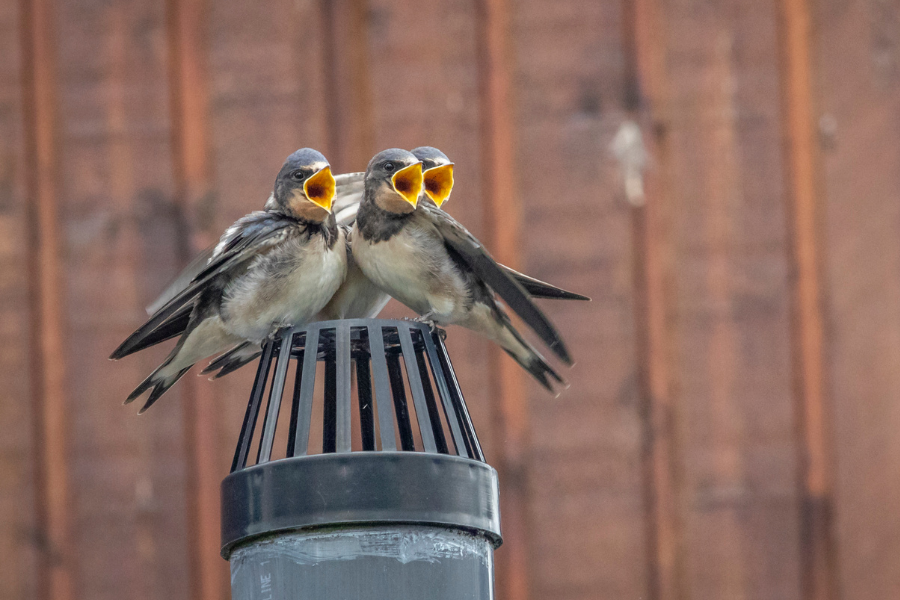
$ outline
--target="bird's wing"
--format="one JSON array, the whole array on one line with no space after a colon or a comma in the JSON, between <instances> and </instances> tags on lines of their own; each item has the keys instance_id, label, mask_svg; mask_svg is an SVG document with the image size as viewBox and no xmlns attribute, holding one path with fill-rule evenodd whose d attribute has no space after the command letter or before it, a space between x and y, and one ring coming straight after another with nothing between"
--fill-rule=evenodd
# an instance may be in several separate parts
<instances>
[{"instance_id":1,"label":"bird's wing","mask_svg":"<svg viewBox=\"0 0 900 600\"><path fill-rule=\"evenodd\" d=\"M152 315L189 285L192 280L204 269L213 255L216 245L211 245L196 256L182 271L151 304L146 307L147 314Z\"/></svg>"},{"instance_id":2,"label":"bird's wing","mask_svg":"<svg viewBox=\"0 0 900 600\"><path fill-rule=\"evenodd\" d=\"M526 291L531 296L535 298L591 301L589 297L565 290L519 272L512 269L502 264L501 268L514 278Z\"/></svg>"},{"instance_id":3,"label":"bird's wing","mask_svg":"<svg viewBox=\"0 0 900 600\"><path fill-rule=\"evenodd\" d=\"M459 255L478 277L504 301L544 342L565 363L572 364L571 358L561 337L547 317L543 313L532 301L525 289L500 265L494 260L480 242L450 215L428 205L420 205L418 210L424 210L440 233L448 246Z\"/></svg>"},{"instance_id":4,"label":"bird's wing","mask_svg":"<svg viewBox=\"0 0 900 600\"><path fill-rule=\"evenodd\" d=\"M334 176L335 180L336 192L339 196L342 191L353 190L359 191L363 189L365 174L364 172L354 172L352 173L348 173L336 175Z\"/></svg>"},{"instance_id":5,"label":"bird's wing","mask_svg":"<svg viewBox=\"0 0 900 600\"><path fill-rule=\"evenodd\" d=\"M332 209L338 223L349 225L353 222L364 192L364 173L350 173L336 176L336 194L333 202Z\"/></svg>"},{"instance_id":6,"label":"bird's wing","mask_svg":"<svg viewBox=\"0 0 900 600\"><path fill-rule=\"evenodd\" d=\"M183 312L215 279L243 270L249 262L266 253L283 239L284 230L293 223L278 215L266 212L255 212L242 218L226 231L209 262L191 281L188 285L162 306L139 328L114 351L110 358L117 359L132 353L136 347L144 345L146 339L158 336L157 330L165 327L177 315Z\"/></svg>"},{"instance_id":7,"label":"bird's wing","mask_svg":"<svg viewBox=\"0 0 900 600\"><path fill-rule=\"evenodd\" d=\"M141 339L120 352L114 357L120 358L147 348L179 336L185 332L189 325L193 308L193 303L186 303L184 306L151 331L148 331Z\"/></svg>"}]
</instances>

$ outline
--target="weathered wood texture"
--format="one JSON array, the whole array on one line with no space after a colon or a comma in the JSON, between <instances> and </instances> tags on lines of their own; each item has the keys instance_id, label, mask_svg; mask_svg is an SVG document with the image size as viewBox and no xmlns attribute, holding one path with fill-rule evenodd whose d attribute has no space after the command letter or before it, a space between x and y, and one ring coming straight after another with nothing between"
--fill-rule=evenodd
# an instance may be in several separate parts
<instances>
[{"instance_id":1,"label":"weathered wood texture","mask_svg":"<svg viewBox=\"0 0 900 600\"><path fill-rule=\"evenodd\" d=\"M468 332L453 330L448 342L488 458L500 471L506 545L497 552L497 594L500 600L618 598L662 600L829 600L900 597L900 441L900 135L900 2L860 0L599 0L447 0L275 0L262 4L233 0L6 0L0 7L0 376L0 596L28 600L164 598L227 599L227 565L217 556L218 481L227 473L253 369L213 382L190 377L142 418L119 402L166 354L161 348L112 364L105 357L145 317L144 307L187 260L238 217L262 206L283 157L301 145L323 149L337 172L360 170L379 148L435 145L456 161L457 186L447 208L511 266L594 297L592 303L544 303L578 361L560 398L550 398L501 353ZM386 315L409 314L393 302Z\"/></svg>"},{"instance_id":2,"label":"weathered wood texture","mask_svg":"<svg viewBox=\"0 0 900 600\"><path fill-rule=\"evenodd\" d=\"M826 364L828 387L834 409L836 521L840 584L844 598L891 598L900 594L900 564L893 560L900 537L900 520L892 509L900 500L900 442L894 432L900 424L900 272L900 147L897 134L900 127L900 6L897 2L812 2L815 29L814 74L819 86L815 113L822 150L821 195L825 308L829 348Z\"/></svg>"}]
</instances>

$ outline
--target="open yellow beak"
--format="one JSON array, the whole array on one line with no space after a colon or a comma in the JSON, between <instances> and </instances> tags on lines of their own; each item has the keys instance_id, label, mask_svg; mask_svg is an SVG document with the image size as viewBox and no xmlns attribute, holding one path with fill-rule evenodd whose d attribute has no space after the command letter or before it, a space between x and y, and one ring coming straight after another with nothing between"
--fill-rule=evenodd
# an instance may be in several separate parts
<instances>
[{"instance_id":1,"label":"open yellow beak","mask_svg":"<svg viewBox=\"0 0 900 600\"><path fill-rule=\"evenodd\" d=\"M425 191L428 196L439 208L449 198L454 184L453 171L453 163L430 168L424 172L424 181Z\"/></svg>"},{"instance_id":2,"label":"open yellow beak","mask_svg":"<svg viewBox=\"0 0 900 600\"><path fill-rule=\"evenodd\" d=\"M396 172L391 179L394 190L410 204L415 208L417 206L418 198L421 193L423 184L423 179L422 162L417 162Z\"/></svg>"},{"instance_id":3,"label":"open yellow beak","mask_svg":"<svg viewBox=\"0 0 900 600\"><path fill-rule=\"evenodd\" d=\"M329 212L332 212L332 203L335 196L336 184L329 165L322 169L311 176L304 183L304 191L308 199L315 204Z\"/></svg>"}]
</instances>

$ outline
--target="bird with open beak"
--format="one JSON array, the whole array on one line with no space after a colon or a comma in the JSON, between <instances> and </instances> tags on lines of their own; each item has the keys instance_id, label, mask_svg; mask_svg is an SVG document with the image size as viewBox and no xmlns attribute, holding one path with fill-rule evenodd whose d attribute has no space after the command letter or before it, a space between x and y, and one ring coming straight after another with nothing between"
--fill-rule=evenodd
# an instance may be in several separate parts
<instances>
[{"instance_id":1,"label":"bird with open beak","mask_svg":"<svg viewBox=\"0 0 900 600\"><path fill-rule=\"evenodd\" d=\"M245 342L259 344L282 327L301 325L311 320L326 304L344 280L347 267L346 231L337 226L332 213L335 185L328 161L317 151L305 147L288 157L277 176L273 192L262 211L254 212L240 219L223 234L210 260L189 285L167 302L113 352L111 359L117 359L172 336L173 326L183 329L177 344L166 360L131 393L125 403L131 402L150 389L150 394L141 411L145 411L198 361Z\"/></svg>"},{"instance_id":2,"label":"bird with open beak","mask_svg":"<svg viewBox=\"0 0 900 600\"><path fill-rule=\"evenodd\" d=\"M378 154L369 163L365 176L363 197L350 238L353 257L363 274L384 291L420 315L419 319L442 325L457 324L472 330L497 343L545 387L553 391L551 379L564 384L562 378L518 332L495 297L495 292L534 330L564 362L572 363L562 340L549 321L531 301L524 289L490 257L481 244L463 227L437 207L418 201L424 182L421 161L409 151L391 148Z\"/></svg>"}]
</instances>

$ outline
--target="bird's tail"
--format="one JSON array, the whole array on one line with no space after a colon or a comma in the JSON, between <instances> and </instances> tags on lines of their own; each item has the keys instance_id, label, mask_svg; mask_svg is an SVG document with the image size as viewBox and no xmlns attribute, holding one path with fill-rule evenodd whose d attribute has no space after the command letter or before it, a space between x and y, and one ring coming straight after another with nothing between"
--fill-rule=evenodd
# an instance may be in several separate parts
<instances>
[{"instance_id":1,"label":"bird's tail","mask_svg":"<svg viewBox=\"0 0 900 600\"><path fill-rule=\"evenodd\" d=\"M201 371L201 375L205 374L216 373L211 379L217 379L231 373L249 363L260 356L261 352L259 344L250 342L246 342L235 347L214 359L208 366Z\"/></svg>"},{"instance_id":2,"label":"bird's tail","mask_svg":"<svg viewBox=\"0 0 900 600\"><path fill-rule=\"evenodd\" d=\"M544 357L510 325L508 329L516 340L516 344L503 344L503 349L527 371L544 387L553 394L559 394L551 380L564 387L568 386L566 380L546 361Z\"/></svg>"},{"instance_id":3,"label":"bird's tail","mask_svg":"<svg viewBox=\"0 0 900 600\"><path fill-rule=\"evenodd\" d=\"M455 323L478 333L499 345L543 386L552 393L557 394L554 383L568 388L568 383L517 330L499 303L478 302L464 319L459 320Z\"/></svg>"},{"instance_id":4,"label":"bird's tail","mask_svg":"<svg viewBox=\"0 0 900 600\"><path fill-rule=\"evenodd\" d=\"M139 412L139 415L143 413L151 406L189 370L192 365L176 370L170 367L173 356L169 358L155 370L143 381L138 385L125 401L125 405L131 403L149 389L151 392L147 400Z\"/></svg>"}]
</instances>

